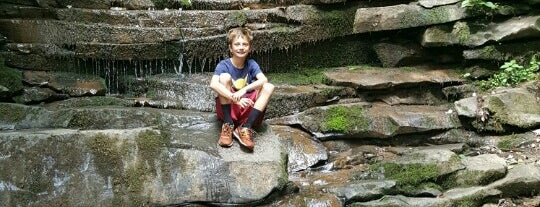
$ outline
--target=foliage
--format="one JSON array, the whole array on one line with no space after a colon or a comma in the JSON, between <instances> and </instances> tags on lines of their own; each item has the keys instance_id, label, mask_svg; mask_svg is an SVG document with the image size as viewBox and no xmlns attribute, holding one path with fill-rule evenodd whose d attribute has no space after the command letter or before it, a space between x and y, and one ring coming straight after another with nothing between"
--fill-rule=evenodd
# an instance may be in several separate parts
<instances>
[{"instance_id":1,"label":"foliage","mask_svg":"<svg viewBox=\"0 0 540 207\"><path fill-rule=\"evenodd\" d=\"M515 60L511 60L500 67L501 71L490 78L479 82L480 87L485 90L498 87L504 87L515 86L522 82L534 80L537 77L536 72L539 70L540 64L537 60L535 55L533 55L527 67L522 66Z\"/></svg>"},{"instance_id":2,"label":"foliage","mask_svg":"<svg viewBox=\"0 0 540 207\"><path fill-rule=\"evenodd\" d=\"M191 0L181 0L180 3L183 9L184 8L190 8L192 7L192 3Z\"/></svg>"},{"instance_id":3,"label":"foliage","mask_svg":"<svg viewBox=\"0 0 540 207\"><path fill-rule=\"evenodd\" d=\"M497 10L499 8L499 4L491 2L492 1L478 0L463 0L462 3L461 7L463 8L467 8L469 10L474 12L485 13L489 15L491 15L493 11Z\"/></svg>"}]
</instances>

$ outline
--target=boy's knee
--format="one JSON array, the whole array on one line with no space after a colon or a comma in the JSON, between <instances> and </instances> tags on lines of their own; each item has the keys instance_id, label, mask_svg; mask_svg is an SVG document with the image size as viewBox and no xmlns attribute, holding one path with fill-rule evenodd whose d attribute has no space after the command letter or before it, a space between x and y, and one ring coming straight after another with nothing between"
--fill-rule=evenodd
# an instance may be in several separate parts
<instances>
[{"instance_id":1,"label":"boy's knee","mask_svg":"<svg viewBox=\"0 0 540 207\"><path fill-rule=\"evenodd\" d=\"M262 90L272 93L271 92L275 91L274 90L275 86L271 83L265 83L262 88Z\"/></svg>"}]
</instances>

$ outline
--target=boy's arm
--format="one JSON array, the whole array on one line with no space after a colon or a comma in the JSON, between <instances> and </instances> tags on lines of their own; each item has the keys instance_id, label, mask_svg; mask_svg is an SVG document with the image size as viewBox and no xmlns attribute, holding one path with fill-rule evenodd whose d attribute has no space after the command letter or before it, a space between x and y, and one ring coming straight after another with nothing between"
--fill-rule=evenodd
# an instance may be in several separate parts
<instances>
[{"instance_id":1,"label":"boy's arm","mask_svg":"<svg viewBox=\"0 0 540 207\"><path fill-rule=\"evenodd\" d=\"M268 81L265 75L261 72L257 74L256 77L257 80L248 85L241 89L245 89L246 93L248 91L256 90L254 89L260 89L264 84L268 82Z\"/></svg>"},{"instance_id":2,"label":"boy's arm","mask_svg":"<svg viewBox=\"0 0 540 207\"><path fill-rule=\"evenodd\" d=\"M210 88L216 92L220 96L225 97L228 99L232 100L232 97L233 93L225 86L219 82L219 75L213 75L210 84Z\"/></svg>"},{"instance_id":3,"label":"boy's arm","mask_svg":"<svg viewBox=\"0 0 540 207\"><path fill-rule=\"evenodd\" d=\"M263 85L267 82L267 77L266 79L265 75L261 72L256 75L257 79L257 80L237 91L231 95L231 100L240 101L244 95L245 94L249 91L251 91L257 89L261 89Z\"/></svg>"}]
</instances>

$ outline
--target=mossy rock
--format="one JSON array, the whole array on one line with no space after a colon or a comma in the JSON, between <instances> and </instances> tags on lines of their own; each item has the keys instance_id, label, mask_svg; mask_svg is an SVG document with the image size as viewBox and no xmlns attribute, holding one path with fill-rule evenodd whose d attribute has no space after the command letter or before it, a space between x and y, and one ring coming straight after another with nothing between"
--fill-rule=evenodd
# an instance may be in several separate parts
<instances>
[{"instance_id":1,"label":"mossy rock","mask_svg":"<svg viewBox=\"0 0 540 207\"><path fill-rule=\"evenodd\" d=\"M323 84L326 80L324 73L327 69L321 68L304 68L297 70L293 73L289 72L277 73L270 73L267 75L270 82L274 84L302 85Z\"/></svg>"},{"instance_id":2,"label":"mossy rock","mask_svg":"<svg viewBox=\"0 0 540 207\"><path fill-rule=\"evenodd\" d=\"M407 164L403 164L393 163L387 162L389 163L378 163L374 165L370 166L370 171L373 172L377 171L383 172L385 178L395 180L397 185L397 190L401 193L410 194L414 194L414 192L419 192L427 187L437 189L441 191L442 187L436 183L438 176L439 178L440 173L436 164L413 163Z\"/></svg>"},{"instance_id":3,"label":"mossy rock","mask_svg":"<svg viewBox=\"0 0 540 207\"><path fill-rule=\"evenodd\" d=\"M527 143L534 142L536 139L536 135L533 133L525 133L523 134L514 134L498 137L500 138L497 142L497 147L502 150L505 151L509 151L518 148Z\"/></svg>"},{"instance_id":4,"label":"mossy rock","mask_svg":"<svg viewBox=\"0 0 540 207\"><path fill-rule=\"evenodd\" d=\"M326 132L330 132L347 133L355 131L364 131L360 129L367 129L369 126L369 120L366 114L365 109L361 106L340 106L342 105L332 107L325 111L323 115L324 119L322 123L321 122L322 131Z\"/></svg>"},{"instance_id":5,"label":"mossy rock","mask_svg":"<svg viewBox=\"0 0 540 207\"><path fill-rule=\"evenodd\" d=\"M84 74L79 74L71 72L57 72L53 74L53 75L49 83L50 87L58 91L61 91L72 96L81 96L86 94L99 95L104 95L107 89L106 83L104 79L96 75ZM95 90L95 93L90 91Z\"/></svg>"},{"instance_id":6,"label":"mossy rock","mask_svg":"<svg viewBox=\"0 0 540 207\"><path fill-rule=\"evenodd\" d=\"M165 143L158 131L148 130L139 133L136 138L135 143L122 139L122 138L101 133L89 138L87 144L93 153L98 173L104 177L111 177L113 180L113 191L124 196L115 196L112 202L114 206L147 206L148 197L142 196L146 181L157 174L153 164L160 159L161 148ZM137 159L137 161L124 166L126 159L129 159L129 155L136 148L143 159Z\"/></svg>"},{"instance_id":7,"label":"mossy rock","mask_svg":"<svg viewBox=\"0 0 540 207\"><path fill-rule=\"evenodd\" d=\"M236 11L231 13L226 17L225 22L226 29L227 28L231 28L235 27L244 26L247 22L247 16L245 12L241 11Z\"/></svg>"},{"instance_id":8,"label":"mossy rock","mask_svg":"<svg viewBox=\"0 0 540 207\"><path fill-rule=\"evenodd\" d=\"M22 72L16 69L5 66L4 63L3 59L0 59L0 86L3 86L9 89L10 93L13 94L19 92L23 90L23 83Z\"/></svg>"}]
</instances>

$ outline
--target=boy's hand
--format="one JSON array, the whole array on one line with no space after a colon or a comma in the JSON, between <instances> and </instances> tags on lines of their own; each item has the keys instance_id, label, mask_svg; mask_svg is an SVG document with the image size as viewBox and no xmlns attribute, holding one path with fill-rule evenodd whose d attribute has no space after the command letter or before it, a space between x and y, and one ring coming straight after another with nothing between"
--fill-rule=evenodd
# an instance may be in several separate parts
<instances>
[{"instance_id":1,"label":"boy's hand","mask_svg":"<svg viewBox=\"0 0 540 207\"><path fill-rule=\"evenodd\" d=\"M233 93L231 97L233 101L237 102L241 102L240 101L245 94L246 94L246 90L242 89L239 90Z\"/></svg>"},{"instance_id":2,"label":"boy's hand","mask_svg":"<svg viewBox=\"0 0 540 207\"><path fill-rule=\"evenodd\" d=\"M243 108L250 106L253 106L254 104L254 103L251 99L247 98L241 98L240 101L237 102L237 104L241 106Z\"/></svg>"}]
</instances>

